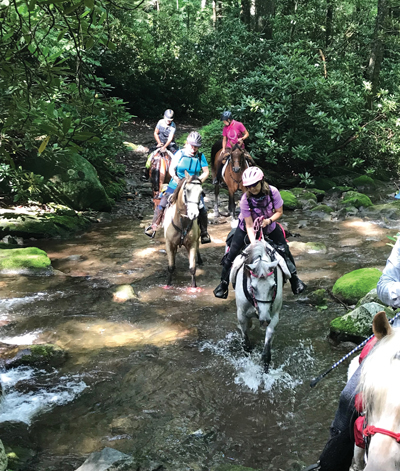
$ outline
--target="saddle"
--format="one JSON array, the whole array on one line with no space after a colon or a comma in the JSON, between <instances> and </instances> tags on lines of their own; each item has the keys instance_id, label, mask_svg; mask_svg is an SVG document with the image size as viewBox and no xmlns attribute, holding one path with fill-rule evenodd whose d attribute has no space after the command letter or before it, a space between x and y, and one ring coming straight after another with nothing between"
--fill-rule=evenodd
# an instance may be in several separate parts
<instances>
[{"instance_id":1,"label":"saddle","mask_svg":"<svg viewBox=\"0 0 400 471\"><path fill-rule=\"evenodd\" d=\"M245 248L242 253L236 257L231 268L230 279L233 289L235 289L237 275L240 269L245 263L247 259L248 255ZM284 277L284 281L285 281L291 278L291 275L284 259L278 252L273 245L265 241L264 243L269 250L273 251L279 266L282 270Z\"/></svg>"}]
</instances>

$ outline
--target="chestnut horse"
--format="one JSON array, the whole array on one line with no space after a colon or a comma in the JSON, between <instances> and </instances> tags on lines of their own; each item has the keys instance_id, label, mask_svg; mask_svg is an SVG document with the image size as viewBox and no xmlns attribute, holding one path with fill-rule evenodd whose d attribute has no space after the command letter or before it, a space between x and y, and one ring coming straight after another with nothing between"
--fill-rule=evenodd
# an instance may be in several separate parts
<instances>
[{"instance_id":1,"label":"chestnut horse","mask_svg":"<svg viewBox=\"0 0 400 471\"><path fill-rule=\"evenodd\" d=\"M153 193L153 200L155 209L160 203L160 199L159 196L162 190L163 184L167 184L170 180L169 169L172 157L173 154L169 151L162 152L158 149L153 152L149 174L149 181L150 181Z\"/></svg>"},{"instance_id":2,"label":"chestnut horse","mask_svg":"<svg viewBox=\"0 0 400 471\"><path fill-rule=\"evenodd\" d=\"M223 179L228 187L229 195L229 212L232 216L233 219L236 219L235 210L235 202L234 195L237 190L243 191L242 180L242 175L244 171L248 166L243 149L239 145L235 144L232 148L230 154L228 154L223 173ZM214 180L217 176L218 168L224 158L221 154L221 141L219 141L213 145L211 156L212 166L212 174ZM214 189L215 198L214 205L214 214L216 218L220 215L218 207L219 203L218 199L219 193L219 183L216 183Z\"/></svg>"},{"instance_id":3,"label":"chestnut horse","mask_svg":"<svg viewBox=\"0 0 400 471\"><path fill-rule=\"evenodd\" d=\"M168 259L168 273L167 286L171 286L172 276L175 269L175 259L178 247L185 246L189 257L189 267L192 278L191 287L196 288L196 255L200 265L202 262L199 252L199 244L200 230L197 218L199 214L199 206L202 193L202 181L196 176L190 176L185 170L185 177L179 183L170 200L171 204L166 211L164 221L164 233L166 241L166 248Z\"/></svg>"}]
</instances>

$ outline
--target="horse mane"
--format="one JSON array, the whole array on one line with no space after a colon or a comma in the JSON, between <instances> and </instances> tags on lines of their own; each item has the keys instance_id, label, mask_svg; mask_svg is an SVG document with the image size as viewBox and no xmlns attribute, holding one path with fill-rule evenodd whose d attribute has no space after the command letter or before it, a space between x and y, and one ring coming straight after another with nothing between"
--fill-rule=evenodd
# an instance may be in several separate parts
<instances>
[{"instance_id":1,"label":"horse mane","mask_svg":"<svg viewBox=\"0 0 400 471\"><path fill-rule=\"evenodd\" d=\"M398 400L400 393L400 328L394 328L392 333L379 340L375 346L362 363L361 375L358 390L362 392L363 402L367 417L373 414L378 416L383 413L386 404L390 404L391 412L394 418L400 420L400 404ZM398 407L393 407L394 404L398 404Z\"/></svg>"},{"instance_id":2,"label":"horse mane","mask_svg":"<svg viewBox=\"0 0 400 471\"><path fill-rule=\"evenodd\" d=\"M222 141L221 139L214 143L213 147L212 145L211 154L211 161L212 165L214 165L215 159L215 157L218 151L222 149Z\"/></svg>"},{"instance_id":3,"label":"horse mane","mask_svg":"<svg viewBox=\"0 0 400 471\"><path fill-rule=\"evenodd\" d=\"M256 241L255 244L250 245L246 250L247 254L248 254L245 263L248 265L256 262L258 258L261 262L257 264L255 268L254 271L257 276L265 276L270 270L270 266L266 264L267 260L265 258L266 255L270 258L265 245L264 241Z\"/></svg>"},{"instance_id":4,"label":"horse mane","mask_svg":"<svg viewBox=\"0 0 400 471\"><path fill-rule=\"evenodd\" d=\"M173 204L175 204L177 200L181 189L186 180L187 183L201 182L200 178L198 176L192 175L189 180L187 180L184 178L181 179L178 184L175 190L170 199L170 203Z\"/></svg>"}]
</instances>

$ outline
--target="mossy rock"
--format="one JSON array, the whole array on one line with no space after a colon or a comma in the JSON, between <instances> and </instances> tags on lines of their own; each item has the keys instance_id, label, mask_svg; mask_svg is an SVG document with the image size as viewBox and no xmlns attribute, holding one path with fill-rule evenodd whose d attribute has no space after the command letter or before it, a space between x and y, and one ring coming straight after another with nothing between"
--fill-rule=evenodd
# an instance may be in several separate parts
<instances>
[{"instance_id":1,"label":"mossy rock","mask_svg":"<svg viewBox=\"0 0 400 471\"><path fill-rule=\"evenodd\" d=\"M367 207L363 213L367 217L381 219L383 217L390 220L400 220L400 202L394 201L394 202L378 205L374 205L368 208Z\"/></svg>"},{"instance_id":2,"label":"mossy rock","mask_svg":"<svg viewBox=\"0 0 400 471\"><path fill-rule=\"evenodd\" d=\"M329 299L329 297L326 290L321 288L312 292L308 295L309 300L312 305L317 306L325 305Z\"/></svg>"},{"instance_id":3,"label":"mossy rock","mask_svg":"<svg viewBox=\"0 0 400 471\"><path fill-rule=\"evenodd\" d=\"M45 366L58 367L65 363L67 356L66 351L55 345L51 344L36 344L38 345L23 346L19 347L19 350L15 356L6 360L5 363L6 368L14 368L20 366L33 366L40 367Z\"/></svg>"},{"instance_id":4,"label":"mossy rock","mask_svg":"<svg viewBox=\"0 0 400 471\"><path fill-rule=\"evenodd\" d=\"M30 469L29 463L33 460L37 453L32 449L21 446L17 446L9 447L7 445L6 449L8 462L8 471Z\"/></svg>"},{"instance_id":5,"label":"mossy rock","mask_svg":"<svg viewBox=\"0 0 400 471\"><path fill-rule=\"evenodd\" d=\"M325 253L327 252L327 248L325 244L321 242L309 242L305 243L303 242L293 241L289 243L290 247L290 249L295 251L299 253Z\"/></svg>"},{"instance_id":6,"label":"mossy rock","mask_svg":"<svg viewBox=\"0 0 400 471\"><path fill-rule=\"evenodd\" d=\"M343 199L340 203L341 204L346 207L354 206L354 207L358 208L362 207L366 208L372 206L373 206L373 204L368 196L364 194L353 191L350 191L345 193Z\"/></svg>"},{"instance_id":7,"label":"mossy rock","mask_svg":"<svg viewBox=\"0 0 400 471\"><path fill-rule=\"evenodd\" d=\"M375 268L362 268L351 272L344 275L337 280L333 286L332 293L337 296L345 302L351 304L355 304L359 299L363 297L373 289L376 288L377 284L382 273L381 271Z\"/></svg>"},{"instance_id":8,"label":"mossy rock","mask_svg":"<svg viewBox=\"0 0 400 471\"><path fill-rule=\"evenodd\" d=\"M301 206L296 197L291 191L287 190L281 190L280 193L284 203L284 209L292 210L300 208Z\"/></svg>"},{"instance_id":9,"label":"mossy rock","mask_svg":"<svg viewBox=\"0 0 400 471\"><path fill-rule=\"evenodd\" d=\"M332 180L328 178L318 177L316 177L315 179L314 177L315 187L318 189L326 191L330 189L335 186L336 186L336 183Z\"/></svg>"},{"instance_id":10,"label":"mossy rock","mask_svg":"<svg viewBox=\"0 0 400 471\"><path fill-rule=\"evenodd\" d=\"M3 444L1 440L0 441L0 471L3 471L7 470L8 466L8 458Z\"/></svg>"},{"instance_id":11,"label":"mossy rock","mask_svg":"<svg viewBox=\"0 0 400 471\"><path fill-rule=\"evenodd\" d=\"M34 247L26 247L28 248L6 249L0 249L0 274L15 274L38 275L45 275L52 274L51 262L46 253L41 249Z\"/></svg>"},{"instance_id":12,"label":"mossy rock","mask_svg":"<svg viewBox=\"0 0 400 471\"><path fill-rule=\"evenodd\" d=\"M315 206L317 203L317 198L315 194L308 190L303 188L294 188L290 190L297 198L298 203L300 203L301 207L304 209L308 209Z\"/></svg>"},{"instance_id":13,"label":"mossy rock","mask_svg":"<svg viewBox=\"0 0 400 471\"><path fill-rule=\"evenodd\" d=\"M334 209L327 205L323 204L320 204L311 209L311 212L316 213L330 214L330 213L334 212Z\"/></svg>"},{"instance_id":14,"label":"mossy rock","mask_svg":"<svg viewBox=\"0 0 400 471\"><path fill-rule=\"evenodd\" d=\"M383 302L379 299L377 292L377 289L375 288L369 292L362 298L357 302L356 307L356 308L364 304L374 302L379 304Z\"/></svg>"},{"instance_id":15,"label":"mossy rock","mask_svg":"<svg viewBox=\"0 0 400 471\"><path fill-rule=\"evenodd\" d=\"M333 319L330 324L331 336L341 341L366 338L372 334L372 322L375 315L381 311L385 311L388 317L393 317L394 313L392 309L372 301L371 303L367 303L360 306L349 313L337 318Z\"/></svg>"},{"instance_id":16,"label":"mossy rock","mask_svg":"<svg viewBox=\"0 0 400 471\"><path fill-rule=\"evenodd\" d=\"M376 184L374 180L370 177L366 175L363 175L353 179L353 183L356 188L358 188L375 189L377 185Z\"/></svg>"},{"instance_id":17,"label":"mossy rock","mask_svg":"<svg viewBox=\"0 0 400 471\"><path fill-rule=\"evenodd\" d=\"M307 190L311 192L316 196L317 200L317 202L321 202L323 199L327 191L315 188L307 188Z\"/></svg>"}]
</instances>

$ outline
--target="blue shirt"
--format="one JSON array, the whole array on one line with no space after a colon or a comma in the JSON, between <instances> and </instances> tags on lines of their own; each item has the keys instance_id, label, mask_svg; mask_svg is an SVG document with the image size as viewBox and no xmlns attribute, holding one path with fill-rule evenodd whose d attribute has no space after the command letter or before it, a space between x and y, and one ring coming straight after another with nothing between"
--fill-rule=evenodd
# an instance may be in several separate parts
<instances>
[{"instance_id":1,"label":"blue shirt","mask_svg":"<svg viewBox=\"0 0 400 471\"><path fill-rule=\"evenodd\" d=\"M174 162L177 162L175 169L175 172L179 179L185 178L185 169L192 177L193 175L200 176L203 167L208 167L208 163L203 153L197 153L194 157L190 156L185 153L185 149L180 149L173 157L173 161L171 162L171 166L174 166ZM169 184L169 189L174 189L177 187L177 183L172 179Z\"/></svg>"}]
</instances>

